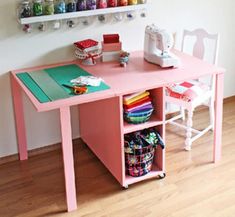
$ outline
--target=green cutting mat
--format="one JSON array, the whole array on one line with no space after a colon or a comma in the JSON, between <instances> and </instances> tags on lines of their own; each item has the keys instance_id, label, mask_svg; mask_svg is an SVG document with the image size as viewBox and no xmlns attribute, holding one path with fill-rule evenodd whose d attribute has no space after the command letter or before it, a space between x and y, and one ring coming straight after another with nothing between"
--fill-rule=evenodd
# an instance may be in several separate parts
<instances>
[{"instance_id":1,"label":"green cutting mat","mask_svg":"<svg viewBox=\"0 0 235 217\"><path fill-rule=\"evenodd\" d=\"M51 102L52 101L57 100L63 98L67 98L69 97L69 93L65 92L64 88L61 87L63 86L58 85L58 83L46 72L42 70L43 71L29 72L28 73L32 79L37 83L35 84L39 84L40 87L43 92L47 95Z\"/></svg>"},{"instance_id":2,"label":"green cutting mat","mask_svg":"<svg viewBox=\"0 0 235 217\"><path fill-rule=\"evenodd\" d=\"M66 84L71 85L70 80L74 79L80 76L85 76L92 75L76 65L66 65L48 69L44 69L43 71L25 72L17 74L17 76L24 84L34 95L38 100L42 103L53 101L59 99L70 97L74 95L70 89L61 85ZM94 92L105 90L111 88L103 82L101 82L100 86L96 87L88 86L88 90L87 94Z\"/></svg>"}]
</instances>

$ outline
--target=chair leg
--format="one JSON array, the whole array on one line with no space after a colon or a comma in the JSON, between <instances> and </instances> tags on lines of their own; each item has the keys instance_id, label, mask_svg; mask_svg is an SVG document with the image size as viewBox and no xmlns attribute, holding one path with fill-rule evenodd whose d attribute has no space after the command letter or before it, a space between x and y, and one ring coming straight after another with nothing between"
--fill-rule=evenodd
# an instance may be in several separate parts
<instances>
[{"instance_id":1,"label":"chair leg","mask_svg":"<svg viewBox=\"0 0 235 217\"><path fill-rule=\"evenodd\" d=\"M191 141L192 133L193 117L193 109L189 109L188 111L187 126L186 135L185 146L185 150L189 151L191 150L192 140Z\"/></svg>"},{"instance_id":2,"label":"chair leg","mask_svg":"<svg viewBox=\"0 0 235 217\"><path fill-rule=\"evenodd\" d=\"M214 128L214 118L215 114L214 103L214 99L212 98L211 97L209 106L210 120L210 124L212 127L211 131L212 130L213 132Z\"/></svg>"},{"instance_id":3,"label":"chair leg","mask_svg":"<svg viewBox=\"0 0 235 217\"><path fill-rule=\"evenodd\" d=\"M182 108L181 106L180 111L182 118L182 120L185 120L185 111L183 107Z\"/></svg>"}]
</instances>

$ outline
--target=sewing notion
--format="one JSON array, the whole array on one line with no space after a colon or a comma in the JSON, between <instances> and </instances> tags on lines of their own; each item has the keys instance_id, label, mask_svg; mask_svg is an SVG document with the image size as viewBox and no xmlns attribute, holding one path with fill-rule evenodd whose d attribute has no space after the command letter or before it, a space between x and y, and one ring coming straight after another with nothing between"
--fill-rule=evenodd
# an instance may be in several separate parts
<instances>
[{"instance_id":1,"label":"sewing notion","mask_svg":"<svg viewBox=\"0 0 235 217\"><path fill-rule=\"evenodd\" d=\"M87 76L80 76L75 79L73 79L69 82L73 83L73 85L82 86L87 86L85 85L96 87L100 86L100 85L103 80L100 78L93 76L89 76L89 75Z\"/></svg>"},{"instance_id":2,"label":"sewing notion","mask_svg":"<svg viewBox=\"0 0 235 217\"><path fill-rule=\"evenodd\" d=\"M75 86L63 84L64 87L70 88L75 95L78 95L86 93L88 89L87 88L86 86Z\"/></svg>"},{"instance_id":3,"label":"sewing notion","mask_svg":"<svg viewBox=\"0 0 235 217\"><path fill-rule=\"evenodd\" d=\"M79 41L74 43L75 49L75 55L77 58L82 60L82 64L87 65L95 65L96 63L96 61L94 61L102 55L102 50L99 48L98 41L96 41L92 39L84 39L86 40Z\"/></svg>"},{"instance_id":4,"label":"sewing notion","mask_svg":"<svg viewBox=\"0 0 235 217\"><path fill-rule=\"evenodd\" d=\"M118 62L120 57L120 54L122 50L122 41L121 43L119 34L105 34L103 35L102 48L102 61L105 62L115 61Z\"/></svg>"}]
</instances>

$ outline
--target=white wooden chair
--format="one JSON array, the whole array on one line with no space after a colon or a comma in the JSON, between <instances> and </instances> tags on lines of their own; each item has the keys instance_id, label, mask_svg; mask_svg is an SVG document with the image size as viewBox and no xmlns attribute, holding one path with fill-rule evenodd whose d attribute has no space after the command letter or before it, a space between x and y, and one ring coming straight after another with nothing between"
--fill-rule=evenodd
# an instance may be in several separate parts
<instances>
[{"instance_id":1,"label":"white wooden chair","mask_svg":"<svg viewBox=\"0 0 235 217\"><path fill-rule=\"evenodd\" d=\"M205 91L199 91L200 93L197 97L190 101L186 101L185 99L179 98L168 93L166 97L166 102L175 104L180 106L181 110L180 114L174 117L167 120L166 123L172 124L182 128L186 130L185 150L191 150L191 146L193 141L194 141L203 135L210 130L213 130L214 124L214 87L215 79L213 75L210 79L209 85L207 83L208 89ZM219 42L219 34L208 34L205 30L201 29L197 29L193 31L184 30L182 44L181 49L184 53L185 49L185 41L187 37L189 38L193 37L197 39L194 44L193 49L191 54L196 57L205 60L206 47L204 45L212 44L208 42L214 41L213 45L214 49L211 53L213 57L211 63L216 64L217 62L217 58ZM209 106L210 116L210 125L203 130L197 130L192 128L193 124L193 113L195 108L200 105L205 105ZM185 108L188 112L188 115L186 125L181 124L175 121L178 119L185 119L185 112L184 114ZM192 82L196 85L201 84L200 79ZM195 133L194 137L192 133ZM179 84L174 84L176 86ZM167 88L169 89L171 93L171 89Z\"/></svg>"}]
</instances>

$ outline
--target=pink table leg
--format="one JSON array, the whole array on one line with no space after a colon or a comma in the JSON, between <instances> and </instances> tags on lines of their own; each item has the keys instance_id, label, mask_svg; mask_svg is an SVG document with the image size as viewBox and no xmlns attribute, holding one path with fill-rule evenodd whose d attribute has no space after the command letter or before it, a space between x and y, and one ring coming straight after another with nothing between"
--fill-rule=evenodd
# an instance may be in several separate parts
<instances>
[{"instance_id":1,"label":"pink table leg","mask_svg":"<svg viewBox=\"0 0 235 217\"><path fill-rule=\"evenodd\" d=\"M68 211L72 211L77 209L76 192L75 182L74 167L73 148L72 141L71 128L70 111L70 107L62 107L64 108L60 108L60 119L61 125L62 143L63 159L64 165L64 169L65 183L66 191L67 207Z\"/></svg>"},{"instance_id":2,"label":"pink table leg","mask_svg":"<svg viewBox=\"0 0 235 217\"><path fill-rule=\"evenodd\" d=\"M215 119L214 138L214 148L213 159L215 163L219 161L221 158L222 139L222 128L223 110L223 90L224 74L221 73L216 75L216 79L215 98Z\"/></svg>"},{"instance_id":3,"label":"pink table leg","mask_svg":"<svg viewBox=\"0 0 235 217\"><path fill-rule=\"evenodd\" d=\"M12 74L11 77L11 83L13 99L14 112L15 114L16 130L18 142L18 147L20 160L24 160L28 159L27 147L27 143L25 126L24 115L22 99L22 91L19 84L17 82L13 76Z\"/></svg>"}]
</instances>

